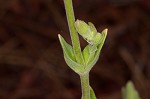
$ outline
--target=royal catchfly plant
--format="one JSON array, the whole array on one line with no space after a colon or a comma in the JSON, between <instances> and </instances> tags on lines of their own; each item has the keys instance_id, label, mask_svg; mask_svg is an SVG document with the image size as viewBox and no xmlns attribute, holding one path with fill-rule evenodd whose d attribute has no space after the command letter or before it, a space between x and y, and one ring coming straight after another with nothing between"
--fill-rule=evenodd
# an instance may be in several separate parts
<instances>
[{"instance_id":1,"label":"royal catchfly plant","mask_svg":"<svg viewBox=\"0 0 150 99\"><path fill-rule=\"evenodd\" d=\"M59 34L58 36L63 50L64 56L64 58L68 66L80 76L81 82L82 91L82 95L81 99L96 99L95 93L94 92L89 83L89 73L93 66L94 66L98 59L103 45L106 38L107 33L107 29L103 30L101 33L97 32L97 31L94 25L90 22L88 22L88 24L81 20L78 20L78 19L75 21L74 13L72 4L72 0L64 0L65 7L68 24L69 27L72 44L72 46L66 42L64 38ZM83 50L83 51L81 50L80 43L78 35L78 33L86 40L88 44L87 45Z\"/></svg>"},{"instance_id":2,"label":"royal catchfly plant","mask_svg":"<svg viewBox=\"0 0 150 99\"><path fill-rule=\"evenodd\" d=\"M75 72L80 76L81 82L82 91L82 95L81 99L96 99L95 93L94 92L89 83L89 73L92 68L98 60L100 53L106 38L108 29L104 29L100 34L97 30L94 25L90 22L87 23L81 20L78 20L78 18L75 22L75 18L72 4L72 0L64 0L65 7L68 24L69 27L72 44L72 46L66 42L64 38L59 34L58 36L63 50L64 56L64 58L68 66ZM122 88L123 99L140 99L139 95L135 88L134 87L133 83L130 81L129 81L126 86ZM82 36L84 40L88 43L84 49L83 50L83 51L81 50L80 43L79 39L78 34Z\"/></svg>"}]
</instances>

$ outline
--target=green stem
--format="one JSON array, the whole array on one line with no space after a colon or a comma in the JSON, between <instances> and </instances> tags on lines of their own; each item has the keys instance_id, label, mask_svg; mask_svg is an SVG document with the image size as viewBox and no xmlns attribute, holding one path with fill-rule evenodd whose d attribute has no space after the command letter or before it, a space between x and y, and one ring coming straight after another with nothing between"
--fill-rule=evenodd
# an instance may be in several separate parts
<instances>
[{"instance_id":1,"label":"green stem","mask_svg":"<svg viewBox=\"0 0 150 99\"><path fill-rule=\"evenodd\" d=\"M66 11L67 19L70 32L70 34L72 42L74 52L77 62L83 65L84 65L83 57L81 51L79 39L78 34L76 31L74 24L75 24L75 20L73 8L72 4L72 0L64 0L65 7ZM82 99L90 99L90 94L89 79L89 73L81 75L80 75L82 90Z\"/></svg>"},{"instance_id":2,"label":"green stem","mask_svg":"<svg viewBox=\"0 0 150 99\"><path fill-rule=\"evenodd\" d=\"M84 62L83 61L83 57L81 51L80 45L79 38L74 25L75 21L74 13L72 4L72 0L64 0L65 7L66 11L67 19L69 27L71 39L72 39L72 43L74 51L75 56L78 63L83 64Z\"/></svg>"},{"instance_id":3,"label":"green stem","mask_svg":"<svg viewBox=\"0 0 150 99\"><path fill-rule=\"evenodd\" d=\"M89 73L82 75L80 75L81 82L82 92L82 99L90 99L90 91L89 78Z\"/></svg>"}]
</instances>

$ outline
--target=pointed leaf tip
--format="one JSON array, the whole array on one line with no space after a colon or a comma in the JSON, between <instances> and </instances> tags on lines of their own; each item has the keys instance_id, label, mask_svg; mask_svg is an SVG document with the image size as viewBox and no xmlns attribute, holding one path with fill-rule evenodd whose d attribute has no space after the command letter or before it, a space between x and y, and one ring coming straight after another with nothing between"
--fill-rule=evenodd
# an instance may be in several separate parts
<instances>
[{"instance_id":1,"label":"pointed leaf tip","mask_svg":"<svg viewBox=\"0 0 150 99\"><path fill-rule=\"evenodd\" d=\"M105 33L103 34L107 35L108 29L107 28L103 30L102 33Z\"/></svg>"},{"instance_id":2,"label":"pointed leaf tip","mask_svg":"<svg viewBox=\"0 0 150 99\"><path fill-rule=\"evenodd\" d=\"M58 36L59 40L61 40L61 36L62 37L59 33Z\"/></svg>"}]
</instances>

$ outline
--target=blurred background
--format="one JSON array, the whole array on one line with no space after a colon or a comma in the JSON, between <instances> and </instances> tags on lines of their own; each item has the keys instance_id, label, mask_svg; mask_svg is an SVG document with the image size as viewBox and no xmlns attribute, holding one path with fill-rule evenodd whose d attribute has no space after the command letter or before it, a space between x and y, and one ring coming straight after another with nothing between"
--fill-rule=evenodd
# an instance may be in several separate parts
<instances>
[{"instance_id":1,"label":"blurred background","mask_svg":"<svg viewBox=\"0 0 150 99\"><path fill-rule=\"evenodd\" d=\"M66 64L64 60L62 51L57 35L60 34L70 43L70 38L66 18L63 2L63 0L0 0L0 99L80 99L81 93L79 76L72 71ZM125 85L127 81L132 80L143 99L150 99L150 51L150 0L73 0L76 18L94 23L99 32L106 28L109 29L107 38L101 53L99 60L90 73L90 82L97 95L98 99L121 99L121 88ZM82 48L87 44L81 37L81 42Z\"/></svg>"}]
</instances>

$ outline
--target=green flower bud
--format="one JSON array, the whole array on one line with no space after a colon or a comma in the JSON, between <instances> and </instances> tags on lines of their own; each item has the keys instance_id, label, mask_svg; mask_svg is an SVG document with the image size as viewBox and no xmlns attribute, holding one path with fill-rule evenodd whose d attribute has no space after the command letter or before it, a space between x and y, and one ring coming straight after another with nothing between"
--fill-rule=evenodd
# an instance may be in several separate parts
<instances>
[{"instance_id":1,"label":"green flower bud","mask_svg":"<svg viewBox=\"0 0 150 99\"><path fill-rule=\"evenodd\" d=\"M101 33L98 33L94 25L92 24L94 23L88 22L88 23L87 25L84 21L78 20L75 22L75 27L78 33L91 45L98 45L100 43L101 39L102 38Z\"/></svg>"},{"instance_id":2,"label":"green flower bud","mask_svg":"<svg viewBox=\"0 0 150 99\"><path fill-rule=\"evenodd\" d=\"M89 25L84 22L85 21L77 20L76 20L75 25L75 27L78 33L82 36L84 37L82 38L87 38L89 36L87 35L91 33L90 27L88 26Z\"/></svg>"},{"instance_id":3,"label":"green flower bud","mask_svg":"<svg viewBox=\"0 0 150 99\"><path fill-rule=\"evenodd\" d=\"M88 21L88 25L90 26L91 31L95 33L96 35L97 31L93 23L89 22Z\"/></svg>"}]
</instances>

